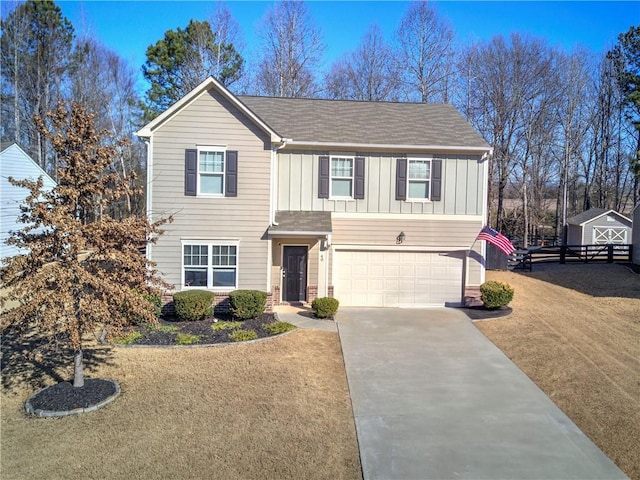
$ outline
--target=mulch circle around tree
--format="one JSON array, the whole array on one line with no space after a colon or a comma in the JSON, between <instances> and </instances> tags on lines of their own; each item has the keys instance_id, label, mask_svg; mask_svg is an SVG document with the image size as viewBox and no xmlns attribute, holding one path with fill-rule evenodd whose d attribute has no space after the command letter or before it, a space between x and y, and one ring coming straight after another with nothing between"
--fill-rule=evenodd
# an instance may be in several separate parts
<instances>
[{"instance_id":1,"label":"mulch circle around tree","mask_svg":"<svg viewBox=\"0 0 640 480\"><path fill-rule=\"evenodd\" d=\"M513 309L507 306L494 309L489 309L484 306L476 306L472 307L464 307L458 308L462 311L472 320L484 320L503 317L508 315L512 313Z\"/></svg>"},{"instance_id":2,"label":"mulch circle around tree","mask_svg":"<svg viewBox=\"0 0 640 480\"><path fill-rule=\"evenodd\" d=\"M97 409L113 401L120 393L120 388L117 382L107 379L85 379L83 387L75 387L69 382L63 382L44 388L29 398L25 404L26 412L32 415L43 417L52 417L86 413Z\"/></svg>"}]
</instances>

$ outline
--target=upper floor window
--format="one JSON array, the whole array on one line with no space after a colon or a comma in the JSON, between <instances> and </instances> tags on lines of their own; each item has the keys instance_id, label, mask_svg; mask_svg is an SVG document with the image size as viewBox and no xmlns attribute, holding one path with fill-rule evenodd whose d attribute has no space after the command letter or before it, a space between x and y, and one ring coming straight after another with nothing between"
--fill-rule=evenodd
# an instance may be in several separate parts
<instances>
[{"instance_id":1,"label":"upper floor window","mask_svg":"<svg viewBox=\"0 0 640 480\"><path fill-rule=\"evenodd\" d=\"M431 167L431 160L420 160L408 159L408 173L407 177L408 187L408 199L430 199Z\"/></svg>"},{"instance_id":2,"label":"upper floor window","mask_svg":"<svg viewBox=\"0 0 640 480\"><path fill-rule=\"evenodd\" d=\"M331 157L331 197L353 197L353 179L354 175L353 162L353 158L345 157Z\"/></svg>"},{"instance_id":3,"label":"upper floor window","mask_svg":"<svg viewBox=\"0 0 640 480\"><path fill-rule=\"evenodd\" d=\"M228 150L223 146L202 146L195 149L185 149L185 196L215 196L236 197L238 193L238 151Z\"/></svg>"},{"instance_id":4,"label":"upper floor window","mask_svg":"<svg viewBox=\"0 0 640 480\"><path fill-rule=\"evenodd\" d=\"M225 172L225 152L220 150L209 150L199 149L198 180L198 194L205 194L223 195L225 190L224 188Z\"/></svg>"},{"instance_id":5,"label":"upper floor window","mask_svg":"<svg viewBox=\"0 0 640 480\"><path fill-rule=\"evenodd\" d=\"M237 288L237 274L238 264L237 260L238 248L237 243L217 242L196 242L192 243L183 243L183 287L195 287L225 290L231 290Z\"/></svg>"}]
</instances>

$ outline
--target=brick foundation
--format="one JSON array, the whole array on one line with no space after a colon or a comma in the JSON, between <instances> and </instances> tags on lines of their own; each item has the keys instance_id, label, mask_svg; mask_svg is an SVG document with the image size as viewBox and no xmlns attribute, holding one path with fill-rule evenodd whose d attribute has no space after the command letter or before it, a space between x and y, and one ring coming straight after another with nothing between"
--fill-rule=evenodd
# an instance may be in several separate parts
<instances>
[{"instance_id":1,"label":"brick foundation","mask_svg":"<svg viewBox=\"0 0 640 480\"><path fill-rule=\"evenodd\" d=\"M224 314L229 313L229 292L216 292L214 295L214 302L213 302L215 314ZM173 293L167 293L162 296L162 316L175 316L175 306L173 300ZM273 293L267 293L267 299L265 311L267 313L271 313L273 309L275 298L279 298L279 291L278 293L278 297L275 297Z\"/></svg>"}]
</instances>

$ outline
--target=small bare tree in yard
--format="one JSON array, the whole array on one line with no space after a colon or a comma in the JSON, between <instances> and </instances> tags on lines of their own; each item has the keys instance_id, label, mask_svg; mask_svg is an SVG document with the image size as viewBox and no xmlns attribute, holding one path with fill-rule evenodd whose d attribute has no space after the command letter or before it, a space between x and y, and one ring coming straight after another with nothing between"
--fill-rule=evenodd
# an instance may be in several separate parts
<instances>
[{"instance_id":1,"label":"small bare tree in yard","mask_svg":"<svg viewBox=\"0 0 640 480\"><path fill-rule=\"evenodd\" d=\"M0 271L0 282L10 293L0 303L5 308L10 301L17 305L2 313L0 325L3 332L11 331L26 335L38 332L51 348L61 344L74 350L74 387L84 386L83 353L91 334L106 326L109 337L116 334L134 318L138 321L157 323L152 304L144 297L164 285L152 265L138 250L161 233L160 227L165 221L153 224L144 216L132 216L119 221L109 216L107 205L127 194L133 182L109 168L117 154L115 141L104 147L104 135L95 129L93 116L77 103L68 109L60 102L56 110L47 114L52 128L48 130L42 118L36 118L37 127L51 143L58 158L58 184L50 191L42 191L43 181L9 181L30 191L19 220L26 225L20 231L14 232L8 242L23 249L25 253L6 259Z\"/></svg>"}]
</instances>

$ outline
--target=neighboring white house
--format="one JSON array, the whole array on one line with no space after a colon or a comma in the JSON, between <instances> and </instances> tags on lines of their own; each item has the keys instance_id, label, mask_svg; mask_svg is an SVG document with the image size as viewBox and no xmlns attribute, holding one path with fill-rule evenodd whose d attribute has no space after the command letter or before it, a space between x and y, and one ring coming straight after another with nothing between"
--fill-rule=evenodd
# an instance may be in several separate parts
<instances>
[{"instance_id":1,"label":"neighboring white house","mask_svg":"<svg viewBox=\"0 0 640 480\"><path fill-rule=\"evenodd\" d=\"M29 193L27 189L13 186L7 178L12 177L17 180L36 180L42 175L45 189L52 189L57 183L27 154L16 143L2 143L0 150L0 260L21 253L17 247L5 244L10 231L19 230L25 226L17 221L20 211L20 206L24 201Z\"/></svg>"},{"instance_id":2,"label":"neighboring white house","mask_svg":"<svg viewBox=\"0 0 640 480\"><path fill-rule=\"evenodd\" d=\"M632 233L633 255L633 263L640 265L640 201L635 207L633 214L633 228Z\"/></svg>"}]
</instances>

